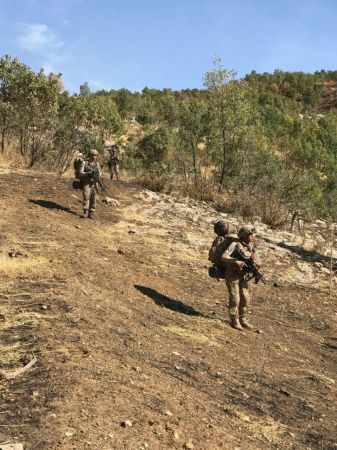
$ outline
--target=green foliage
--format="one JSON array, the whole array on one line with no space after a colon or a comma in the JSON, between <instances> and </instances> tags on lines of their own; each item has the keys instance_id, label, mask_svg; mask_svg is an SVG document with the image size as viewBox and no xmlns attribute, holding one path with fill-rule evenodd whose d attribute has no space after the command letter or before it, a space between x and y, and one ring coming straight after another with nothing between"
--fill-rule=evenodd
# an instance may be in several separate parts
<instances>
[{"instance_id":1,"label":"green foliage","mask_svg":"<svg viewBox=\"0 0 337 450\"><path fill-rule=\"evenodd\" d=\"M204 77L205 90L187 89L179 91L144 88L142 92L133 93L124 89L91 93L87 82L81 85L79 96L62 92L62 81L59 76L45 75L42 71L35 73L17 59L6 56L0 59L0 150L13 149L21 154L29 167L39 164L62 172L68 168L76 150L86 151L93 147L103 152L105 139L128 140L122 160L123 168L139 175L147 186L158 190L178 185L187 194L217 202L244 215L259 215L270 224L281 224L295 211L299 210L309 217L322 216L330 219L337 217L337 98L335 94L337 86L337 71L321 71L309 74L276 70L273 74L253 72L242 80L237 80L235 71L226 69L218 58Z\"/></svg>"},{"instance_id":2,"label":"green foliage","mask_svg":"<svg viewBox=\"0 0 337 450\"><path fill-rule=\"evenodd\" d=\"M145 165L148 166L155 163L159 163L165 159L172 144L172 134L165 128L159 128L145 136L139 143L139 148L142 153Z\"/></svg>"}]
</instances>

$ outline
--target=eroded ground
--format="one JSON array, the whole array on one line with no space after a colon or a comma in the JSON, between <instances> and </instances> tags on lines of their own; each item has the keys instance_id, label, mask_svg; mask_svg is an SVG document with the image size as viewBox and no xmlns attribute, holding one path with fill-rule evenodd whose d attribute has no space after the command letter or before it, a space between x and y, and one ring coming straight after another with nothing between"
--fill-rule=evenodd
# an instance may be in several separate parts
<instances>
[{"instance_id":1,"label":"eroded ground","mask_svg":"<svg viewBox=\"0 0 337 450\"><path fill-rule=\"evenodd\" d=\"M329 293L327 279L309 284L293 282L284 276L304 264L313 272L315 261L302 261L301 256L290 251L282 254L282 248L264 234L257 239L266 257L263 262L268 286L252 286L254 298L251 319L259 332L240 333L230 328L227 318L225 286L207 278L207 250L213 238L211 223L218 215L206 205L165 197L152 196L131 183L109 184L110 195L120 201L117 208L99 204L97 222L80 219L81 206L79 193L71 190L71 179L59 179L53 175L21 172L1 175L0 260L0 349L0 368L9 370L24 365L34 354L39 361L28 373L13 380L0 380L0 442L22 442L25 450L116 449L239 449L243 450L286 449L337 450L336 413L336 353L337 347L335 290Z\"/></svg>"}]
</instances>

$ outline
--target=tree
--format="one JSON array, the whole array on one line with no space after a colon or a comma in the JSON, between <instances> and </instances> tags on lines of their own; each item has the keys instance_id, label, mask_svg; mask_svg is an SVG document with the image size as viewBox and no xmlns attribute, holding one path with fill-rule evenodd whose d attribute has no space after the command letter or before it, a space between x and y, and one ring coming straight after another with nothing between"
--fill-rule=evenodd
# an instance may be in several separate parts
<instances>
[{"instance_id":1,"label":"tree","mask_svg":"<svg viewBox=\"0 0 337 450\"><path fill-rule=\"evenodd\" d=\"M219 177L219 188L222 189L227 176L229 177L236 172L246 144L252 135L251 130L254 116L253 114L252 105L249 101L249 88L246 82L240 82L235 80L236 75L235 71L224 68L219 58L214 61L214 69L206 73L204 80L204 84L208 90L209 94L210 120L210 128L211 128L208 145L213 153Z\"/></svg>"}]
</instances>

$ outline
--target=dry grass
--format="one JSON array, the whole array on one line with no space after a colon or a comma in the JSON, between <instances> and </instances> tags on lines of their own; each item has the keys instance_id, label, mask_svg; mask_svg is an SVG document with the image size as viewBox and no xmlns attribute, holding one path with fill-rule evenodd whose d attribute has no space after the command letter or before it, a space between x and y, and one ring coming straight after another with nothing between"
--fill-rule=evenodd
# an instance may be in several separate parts
<instances>
[{"instance_id":1,"label":"dry grass","mask_svg":"<svg viewBox=\"0 0 337 450\"><path fill-rule=\"evenodd\" d=\"M209 337L195 331L190 330L183 328L173 326L171 327L163 327L164 332L172 333L179 336L184 338L204 345L216 347L221 347L221 344L209 338Z\"/></svg>"},{"instance_id":2,"label":"dry grass","mask_svg":"<svg viewBox=\"0 0 337 450\"><path fill-rule=\"evenodd\" d=\"M42 257L33 257L35 258L23 257L11 258L6 255L0 255L0 273L5 273L9 275L15 274L19 272L35 271L37 269L46 268L47 264L46 258Z\"/></svg>"},{"instance_id":3,"label":"dry grass","mask_svg":"<svg viewBox=\"0 0 337 450\"><path fill-rule=\"evenodd\" d=\"M282 434L284 433L285 427L284 425L276 421L271 417L267 416L260 420L255 416L251 418L243 411L236 407L234 407L230 412L235 418L238 422L237 426L241 429L246 431L250 436L253 436L259 439L263 439L267 441L274 446L276 446L282 443Z\"/></svg>"}]
</instances>

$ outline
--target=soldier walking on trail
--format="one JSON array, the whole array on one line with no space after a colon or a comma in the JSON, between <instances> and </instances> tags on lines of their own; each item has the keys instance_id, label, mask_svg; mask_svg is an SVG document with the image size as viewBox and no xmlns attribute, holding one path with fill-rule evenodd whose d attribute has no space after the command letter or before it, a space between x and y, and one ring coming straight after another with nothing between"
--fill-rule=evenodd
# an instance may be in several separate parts
<instances>
[{"instance_id":1,"label":"soldier walking on trail","mask_svg":"<svg viewBox=\"0 0 337 450\"><path fill-rule=\"evenodd\" d=\"M97 160L99 154L97 150L91 149L89 152L89 159L82 161L79 170L79 177L82 182L83 202L83 207L84 211L81 217L84 218L94 219L96 207L97 182L94 177L94 171L98 172L99 179L101 175L100 166Z\"/></svg>"},{"instance_id":2,"label":"soldier walking on trail","mask_svg":"<svg viewBox=\"0 0 337 450\"><path fill-rule=\"evenodd\" d=\"M210 271L216 271L211 276L217 278L224 278L229 294L229 313L232 327L243 332L243 328L250 329L254 328L249 323L247 319L247 312L250 302L250 296L248 286L248 282L252 276L242 258L254 260L253 236L255 229L248 226L242 226L236 234L236 227L221 220L215 224L214 230L218 237L214 240L209 252L209 259L214 264Z\"/></svg>"},{"instance_id":3,"label":"soldier walking on trail","mask_svg":"<svg viewBox=\"0 0 337 450\"><path fill-rule=\"evenodd\" d=\"M115 175L117 180L119 180L119 148L117 144L113 144L110 148L109 153L110 159L109 157L108 166L110 174L110 178L112 181L114 173Z\"/></svg>"}]
</instances>

